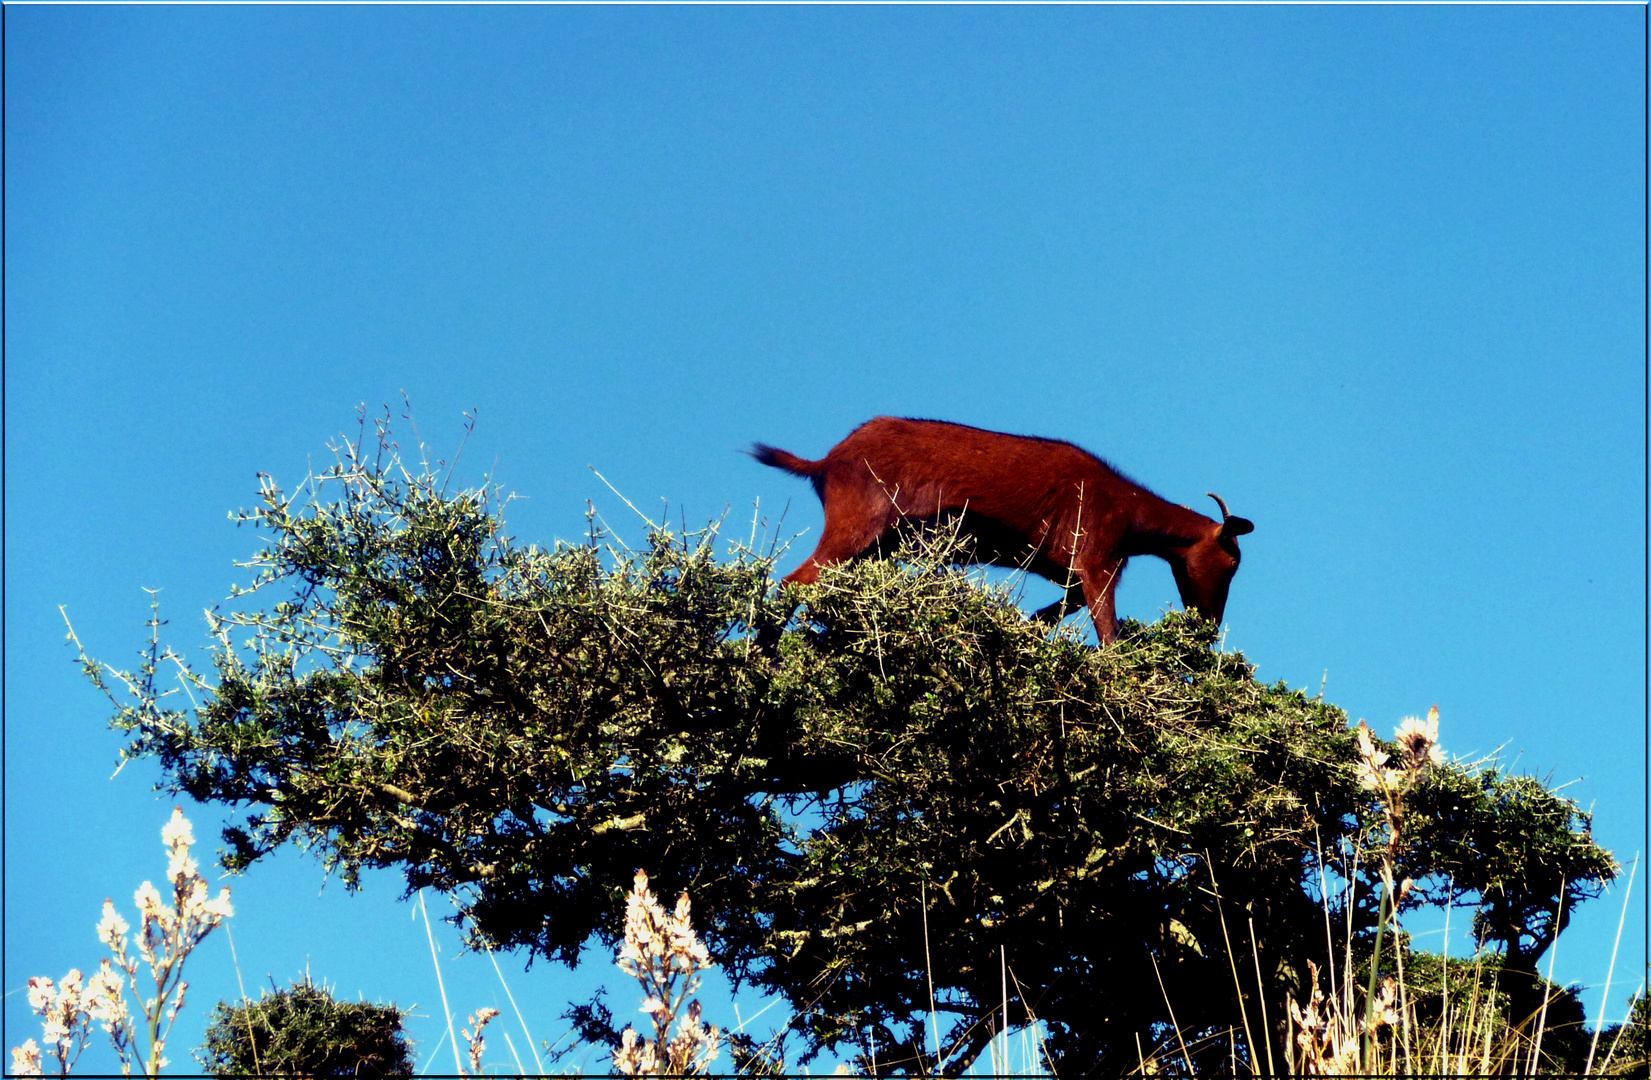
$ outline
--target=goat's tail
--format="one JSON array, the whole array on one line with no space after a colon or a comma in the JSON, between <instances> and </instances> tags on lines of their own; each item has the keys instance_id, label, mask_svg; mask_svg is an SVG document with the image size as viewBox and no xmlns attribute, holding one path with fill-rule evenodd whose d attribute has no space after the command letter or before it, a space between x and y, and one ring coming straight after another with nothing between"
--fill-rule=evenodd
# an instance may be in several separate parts
<instances>
[{"instance_id":1,"label":"goat's tail","mask_svg":"<svg viewBox=\"0 0 1651 1080\"><path fill-rule=\"evenodd\" d=\"M756 442L749 453L760 463L772 467L800 476L815 478L824 473L827 465L826 460L812 461L801 458L787 451Z\"/></svg>"}]
</instances>

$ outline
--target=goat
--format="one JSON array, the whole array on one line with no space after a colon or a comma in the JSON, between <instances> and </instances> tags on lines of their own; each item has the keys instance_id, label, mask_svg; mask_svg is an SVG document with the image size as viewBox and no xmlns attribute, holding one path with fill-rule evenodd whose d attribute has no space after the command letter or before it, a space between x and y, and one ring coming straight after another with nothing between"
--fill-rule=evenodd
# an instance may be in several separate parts
<instances>
[{"instance_id":1,"label":"goat","mask_svg":"<svg viewBox=\"0 0 1651 1080\"><path fill-rule=\"evenodd\" d=\"M1063 598L1035 613L1033 618L1058 620L1081 602L1086 603L1101 644L1112 642L1116 634L1115 586L1130 557L1153 554L1169 562L1184 605L1217 622L1222 619L1232 578L1241 560L1236 538L1254 530L1253 522L1230 514L1223 499L1209 492L1224 514L1220 523L1158 497L1075 445L1059 440L1005 434L942 421L879 417L863 424L816 462L758 442L750 452L760 463L809 478L824 507L826 524L811 557L783 580L788 583L813 584L822 568L887 548L893 533L903 521L925 524L959 518L972 562L1024 568L1066 589Z\"/></svg>"}]
</instances>

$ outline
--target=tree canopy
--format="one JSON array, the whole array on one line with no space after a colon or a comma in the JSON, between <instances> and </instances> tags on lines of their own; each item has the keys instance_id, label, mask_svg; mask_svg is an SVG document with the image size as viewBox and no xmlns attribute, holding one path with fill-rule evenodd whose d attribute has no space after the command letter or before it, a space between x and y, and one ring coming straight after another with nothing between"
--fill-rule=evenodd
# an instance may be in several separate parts
<instances>
[{"instance_id":1,"label":"tree canopy","mask_svg":"<svg viewBox=\"0 0 1651 1080\"><path fill-rule=\"evenodd\" d=\"M117 686L83 653L87 673L112 693L128 756L157 758L175 790L234 809L225 862L242 871L287 842L311 849L353 886L361 867L396 867L411 890L430 886L453 896L470 942L572 964L592 938L611 945L622 932L623 899L640 867L666 896L687 889L713 958L735 978L787 997L804 1056L827 1046L873 1055L884 1072L960 1071L985 1047L1006 1007L1013 1025L1041 1018L1062 1074L1131 1067L1174 1017L1181 1035L1234 1031L1248 1014L1260 1039L1326 952L1326 917L1362 942L1376 918L1371 833L1380 819L1354 773L1355 742L1340 708L1282 684L1262 685L1244 656L1217 647L1215 626L1175 613L1150 626L1129 622L1104 650L1024 617L1010 592L956 569L942 539L916 537L897 558L848 564L808 588L776 588L772 557L718 535L654 527L634 550L593 524L582 542L524 546L506 533L499 490L450 491L439 471L406 471L382 428L376 443L367 431L293 495L265 477L258 506L237 516L263 535L250 586L213 614L212 671L193 672L161 643L159 616L145 660ZM1540 782L1484 764L1443 764L1416 794L1402 871L1420 884L1405 901L1465 904L1513 969L1529 970L1576 903L1598 893L1617 867L1591 839L1587 814ZM183 665L199 705L181 709L162 689L161 667ZM927 1033L932 998L950 1029Z\"/></svg>"}]
</instances>

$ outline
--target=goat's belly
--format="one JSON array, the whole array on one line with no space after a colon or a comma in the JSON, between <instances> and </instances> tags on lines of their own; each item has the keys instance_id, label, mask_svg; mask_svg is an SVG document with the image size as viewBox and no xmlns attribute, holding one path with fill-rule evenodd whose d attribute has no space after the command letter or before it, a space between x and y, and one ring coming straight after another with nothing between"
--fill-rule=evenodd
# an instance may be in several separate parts
<instances>
[{"instance_id":1,"label":"goat's belly","mask_svg":"<svg viewBox=\"0 0 1651 1080\"><path fill-rule=\"evenodd\" d=\"M976 562L1011 567L1027 567L1038 558L1039 552L1035 543L1018 530L986 515L966 511L962 516L960 530L970 543L972 559Z\"/></svg>"}]
</instances>

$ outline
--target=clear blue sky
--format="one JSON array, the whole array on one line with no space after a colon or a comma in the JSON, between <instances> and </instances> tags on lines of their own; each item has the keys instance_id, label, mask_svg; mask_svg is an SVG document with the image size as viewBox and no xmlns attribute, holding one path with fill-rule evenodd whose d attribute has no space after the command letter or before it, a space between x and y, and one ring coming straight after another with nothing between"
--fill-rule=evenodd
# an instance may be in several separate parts
<instances>
[{"instance_id":1,"label":"clear blue sky","mask_svg":"<svg viewBox=\"0 0 1651 1080\"><path fill-rule=\"evenodd\" d=\"M5 1044L39 1033L19 991L28 976L96 966L98 905L165 873L158 833L169 809L145 763L110 779L119 742L63 643L62 604L91 651L116 662L135 658L153 587L180 650L206 643L201 610L224 597L257 540L225 516L254 502L258 470L296 484L354 414L409 394L424 438L442 455L457 447L464 409L481 417L464 461L519 494L509 521L524 542L577 536L588 497L619 525L627 513L586 468L593 463L635 502L703 519L786 505L804 555L821 521L808 487L737 452L758 439L813 457L877 413L933 417L1078 441L1172 500L1198 505L1210 489L1256 523L1227 611L1228 639L1272 678L1317 690L1382 731L1437 702L1450 754L1502 754L1596 809L1596 836L1627 864L1646 842L1645 9L1620 7L707 8L10 7L5 14ZM355 897L295 853L233 880L235 949L249 987L310 972L350 996L418 1003L421 1063L451 1070L427 944L392 875L371 875ZM1585 907L1559 947L1556 977L1582 983L1595 1013L1621 909L1621 891ZM564 1002L613 970L601 955L577 973L501 960L538 1039L557 1039ZM170 1056L184 1070L210 1004L237 988L221 934L191 962L193 991ZM443 931L453 1007L465 1012L501 998L491 967ZM1149 619L1176 597L1166 566L1140 559L1123 581L1121 611ZM1642 872L1606 1015L1615 1018L1646 968ZM217 808L186 807L207 842L225 818ZM489 1063L514 1067L496 1038Z\"/></svg>"}]
</instances>

